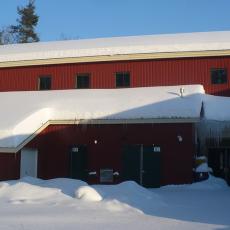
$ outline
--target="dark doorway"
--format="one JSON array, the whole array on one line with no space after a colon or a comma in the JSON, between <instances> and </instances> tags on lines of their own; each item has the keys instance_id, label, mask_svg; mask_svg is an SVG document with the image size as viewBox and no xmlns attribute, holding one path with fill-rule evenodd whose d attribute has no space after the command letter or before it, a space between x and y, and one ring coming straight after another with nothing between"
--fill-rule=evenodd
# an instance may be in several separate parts
<instances>
[{"instance_id":1,"label":"dark doorway","mask_svg":"<svg viewBox=\"0 0 230 230\"><path fill-rule=\"evenodd\" d=\"M86 181L87 177L87 146L85 145L74 145L76 146L72 146L70 150L70 178L77 179L81 180Z\"/></svg>"},{"instance_id":2,"label":"dark doorway","mask_svg":"<svg viewBox=\"0 0 230 230\"><path fill-rule=\"evenodd\" d=\"M160 187L160 168L161 170L160 163L161 165L160 156L160 147L148 146L143 146L143 168L142 173L143 177L142 180L143 186L148 187Z\"/></svg>"},{"instance_id":3,"label":"dark doorway","mask_svg":"<svg viewBox=\"0 0 230 230\"><path fill-rule=\"evenodd\" d=\"M160 187L160 168L161 162L160 158L161 154L161 150L159 146L151 145L152 146L138 145L126 145L123 149L123 180L132 180L146 187Z\"/></svg>"},{"instance_id":4,"label":"dark doorway","mask_svg":"<svg viewBox=\"0 0 230 230\"><path fill-rule=\"evenodd\" d=\"M220 147L218 148L210 148L208 154L208 166L212 168L214 176L225 178L228 183L230 186L230 148Z\"/></svg>"},{"instance_id":5,"label":"dark doorway","mask_svg":"<svg viewBox=\"0 0 230 230\"><path fill-rule=\"evenodd\" d=\"M127 181L128 180L132 180L138 182L136 183L140 183L140 145L127 145L123 147L123 180Z\"/></svg>"}]
</instances>

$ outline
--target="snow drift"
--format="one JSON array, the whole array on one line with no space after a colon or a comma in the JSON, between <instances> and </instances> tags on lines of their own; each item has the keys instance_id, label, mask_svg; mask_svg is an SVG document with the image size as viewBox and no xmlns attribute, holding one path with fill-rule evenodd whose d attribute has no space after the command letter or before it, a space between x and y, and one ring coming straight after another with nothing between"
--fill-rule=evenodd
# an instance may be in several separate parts
<instances>
[{"instance_id":1,"label":"snow drift","mask_svg":"<svg viewBox=\"0 0 230 230\"><path fill-rule=\"evenodd\" d=\"M165 205L160 196L142 187L135 182L129 181L116 185L96 185L90 186L84 182L79 180L64 178L60 178L45 180L29 177L25 177L19 180L0 182L0 202L3 201L16 204L25 203L31 204L32 203L43 203L67 201L76 202L76 201L83 202L102 202L109 211L118 211L129 210L131 209L148 213L152 212ZM154 205L151 204L153 201Z\"/></svg>"}]
</instances>

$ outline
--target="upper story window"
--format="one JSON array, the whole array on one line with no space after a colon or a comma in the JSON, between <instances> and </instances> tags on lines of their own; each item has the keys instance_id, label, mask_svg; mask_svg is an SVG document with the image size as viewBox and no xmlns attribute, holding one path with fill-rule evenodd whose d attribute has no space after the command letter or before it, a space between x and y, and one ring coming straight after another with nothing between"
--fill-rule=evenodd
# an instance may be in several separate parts
<instances>
[{"instance_id":1,"label":"upper story window","mask_svg":"<svg viewBox=\"0 0 230 230\"><path fill-rule=\"evenodd\" d=\"M51 88L51 76L40 76L38 80L38 89L41 90L50 90Z\"/></svg>"},{"instance_id":2,"label":"upper story window","mask_svg":"<svg viewBox=\"0 0 230 230\"><path fill-rule=\"evenodd\" d=\"M88 74L78 74L76 78L76 88L79 89L85 89L90 88L90 75Z\"/></svg>"},{"instance_id":3,"label":"upper story window","mask_svg":"<svg viewBox=\"0 0 230 230\"><path fill-rule=\"evenodd\" d=\"M227 83L227 70L224 68L212 68L211 71L211 83L214 84L222 84Z\"/></svg>"},{"instance_id":4,"label":"upper story window","mask_svg":"<svg viewBox=\"0 0 230 230\"><path fill-rule=\"evenodd\" d=\"M116 88L121 88L130 87L130 73L128 72L117 72L116 75Z\"/></svg>"}]
</instances>

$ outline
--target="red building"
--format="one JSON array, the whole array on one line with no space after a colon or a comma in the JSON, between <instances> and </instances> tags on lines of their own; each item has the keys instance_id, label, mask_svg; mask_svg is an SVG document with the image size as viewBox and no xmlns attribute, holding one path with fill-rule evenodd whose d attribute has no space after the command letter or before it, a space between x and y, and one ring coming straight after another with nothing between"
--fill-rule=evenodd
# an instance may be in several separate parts
<instances>
[{"instance_id":1,"label":"red building","mask_svg":"<svg viewBox=\"0 0 230 230\"><path fill-rule=\"evenodd\" d=\"M131 37L49 42L0 46L0 80L1 114L5 114L0 123L0 179L11 179L26 175L38 176L42 178L63 177L69 176L86 180L93 183L114 183L128 179L135 180L139 183L148 186L155 186L174 183L187 183L192 182L192 172L196 141L195 123L199 121L201 109L201 101L195 105L188 103L181 109L177 109L182 101L180 96L183 92L183 87L176 87L176 91L164 91L168 88L161 88L165 94L175 97L165 97L165 102L161 101L160 92L154 94L148 93L141 96L150 100L146 105L136 104L136 108L124 107L117 112L112 107L106 112L106 116L111 115L110 119L102 119L103 105L108 103L112 105L120 105L127 100L127 105L131 105L140 98L131 99L136 89L123 89L130 91L127 97L120 97L120 91L116 92L115 101L111 98L104 102L108 95L95 101L93 96L88 99L88 95L94 95L95 90L77 90L72 105L79 104L76 100L84 101L74 111L74 116L66 117L52 117L53 111L49 109L60 100L62 102L57 109L55 114L63 114L65 104L71 99L64 101L57 94L66 95L73 90L62 91L56 90L73 89L105 89L147 87L156 86L191 85L185 89L185 95L194 83L203 85L206 93L217 95L230 96L230 83L228 79L228 74L230 66L230 32L209 32L199 33L168 35L156 35ZM2 93L8 91L40 91L51 92L55 97L37 92L23 92L15 97L15 92ZM145 173L148 161L155 168L156 172ZM157 107L152 108L152 113L146 118L145 108L152 104ZM16 115L10 127L7 126L12 115ZM195 120L190 118L192 111L192 107L196 113ZM18 102L10 105L9 101L11 97ZM31 129L22 132L25 123ZM168 108L168 102L176 102L173 107ZM161 104L167 105L164 111L160 109ZM26 95L23 100L16 100L21 95ZM32 110L26 111L30 104L34 106ZM27 104L27 97L35 100ZM42 118L38 125L35 121L38 117ZM135 117L130 116L135 111L139 115ZM189 115L184 115L184 111L190 111ZM98 110L89 110L95 106ZM194 94L201 94L198 89ZM38 109L40 101L44 102ZM49 97L53 97L53 101L49 101ZM171 115L178 110L176 116ZM89 119L86 114L91 114ZM129 162L135 162L134 166Z\"/></svg>"},{"instance_id":2,"label":"red building","mask_svg":"<svg viewBox=\"0 0 230 230\"><path fill-rule=\"evenodd\" d=\"M167 184L191 183L193 179L193 172L196 143L196 124L200 119L202 100L196 95L203 94L203 89L201 85L183 86L184 95L180 95L182 88L177 86L171 87L155 87L128 89L81 90L29 92L14 92L0 93L0 105L3 109L0 115L0 180L14 179L28 175L42 178L69 177L84 180L90 183L116 183L126 180L134 180L147 187L156 187ZM18 112L14 113L16 108Z\"/></svg>"},{"instance_id":3,"label":"red building","mask_svg":"<svg viewBox=\"0 0 230 230\"><path fill-rule=\"evenodd\" d=\"M96 39L69 41L64 41L30 44L9 45L0 47L0 91L38 90L59 89L90 88L106 88L139 87L193 84L202 84L208 94L230 96L230 83L228 79L228 74L230 66L230 32L210 32L208 33L200 33L169 35L158 35L116 38Z\"/></svg>"}]
</instances>

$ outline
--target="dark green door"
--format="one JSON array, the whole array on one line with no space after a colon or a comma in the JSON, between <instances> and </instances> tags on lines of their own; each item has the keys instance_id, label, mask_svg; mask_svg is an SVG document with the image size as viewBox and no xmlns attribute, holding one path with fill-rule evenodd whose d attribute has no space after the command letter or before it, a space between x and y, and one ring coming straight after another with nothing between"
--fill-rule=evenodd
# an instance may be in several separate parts
<instances>
[{"instance_id":1,"label":"dark green door","mask_svg":"<svg viewBox=\"0 0 230 230\"><path fill-rule=\"evenodd\" d=\"M136 183L140 183L140 145L127 145L123 147L123 180L127 181L128 180L132 180L138 182Z\"/></svg>"},{"instance_id":2,"label":"dark green door","mask_svg":"<svg viewBox=\"0 0 230 230\"><path fill-rule=\"evenodd\" d=\"M87 149L86 145L77 145L70 148L70 178L82 180L86 181L84 180L88 179L86 178L87 172Z\"/></svg>"},{"instance_id":3,"label":"dark green door","mask_svg":"<svg viewBox=\"0 0 230 230\"><path fill-rule=\"evenodd\" d=\"M159 146L155 146L151 145L152 146L136 145L128 145L123 147L123 180L132 180L146 187L160 187L160 156L161 150Z\"/></svg>"},{"instance_id":4,"label":"dark green door","mask_svg":"<svg viewBox=\"0 0 230 230\"><path fill-rule=\"evenodd\" d=\"M160 187L160 168L161 163L160 158L160 151L161 151L159 146L143 146L143 159L142 178L142 185L146 187Z\"/></svg>"}]
</instances>

